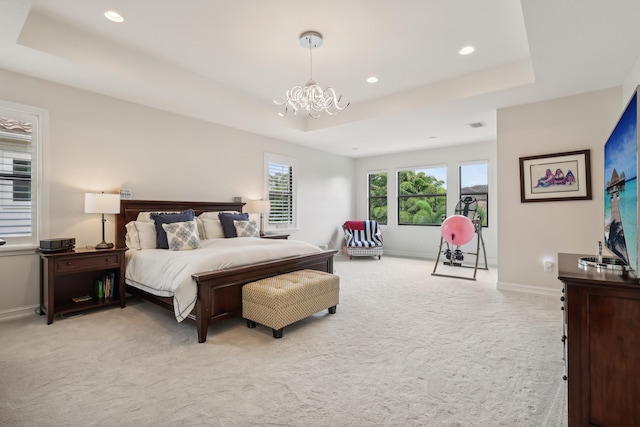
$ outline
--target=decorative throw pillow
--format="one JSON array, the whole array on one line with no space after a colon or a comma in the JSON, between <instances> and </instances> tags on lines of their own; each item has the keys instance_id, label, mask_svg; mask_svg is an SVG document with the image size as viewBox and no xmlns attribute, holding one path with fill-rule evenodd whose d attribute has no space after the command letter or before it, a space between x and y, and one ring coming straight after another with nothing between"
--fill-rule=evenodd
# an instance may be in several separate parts
<instances>
[{"instance_id":1,"label":"decorative throw pillow","mask_svg":"<svg viewBox=\"0 0 640 427\"><path fill-rule=\"evenodd\" d=\"M204 234L203 235L205 239L223 238L225 237L223 231L220 219L210 219L204 218L200 220L203 225Z\"/></svg>"},{"instance_id":2,"label":"decorative throw pillow","mask_svg":"<svg viewBox=\"0 0 640 427\"><path fill-rule=\"evenodd\" d=\"M175 251L195 249L199 247L199 239L197 233L197 225L195 220L190 220L192 221L168 223L160 224L166 233L168 244L168 249Z\"/></svg>"},{"instance_id":3,"label":"decorative throw pillow","mask_svg":"<svg viewBox=\"0 0 640 427\"><path fill-rule=\"evenodd\" d=\"M150 217L154 220L156 231L156 248L161 249L169 249L166 233L161 224L166 224L180 222L193 221L195 216L192 208L179 213L151 213Z\"/></svg>"},{"instance_id":4,"label":"decorative throw pillow","mask_svg":"<svg viewBox=\"0 0 640 427\"><path fill-rule=\"evenodd\" d=\"M248 213L243 213L235 214L222 212L218 214L222 226L223 232L225 238L230 238L237 237L236 229L233 220L248 220Z\"/></svg>"},{"instance_id":5,"label":"decorative throw pillow","mask_svg":"<svg viewBox=\"0 0 640 427\"><path fill-rule=\"evenodd\" d=\"M234 224L236 231L238 237L259 237L259 229L256 222L251 220L252 221L246 220L234 220Z\"/></svg>"},{"instance_id":6,"label":"decorative throw pillow","mask_svg":"<svg viewBox=\"0 0 640 427\"><path fill-rule=\"evenodd\" d=\"M126 224L126 230L125 243L128 248L137 250L144 249L156 249L156 231L154 222L132 221Z\"/></svg>"}]
</instances>

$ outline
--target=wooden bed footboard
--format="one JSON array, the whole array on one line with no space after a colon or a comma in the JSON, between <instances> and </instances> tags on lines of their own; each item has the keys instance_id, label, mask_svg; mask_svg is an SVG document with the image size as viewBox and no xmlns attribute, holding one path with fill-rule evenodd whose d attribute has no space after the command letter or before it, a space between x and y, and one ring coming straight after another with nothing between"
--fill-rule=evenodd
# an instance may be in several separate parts
<instances>
[{"instance_id":1,"label":"wooden bed footboard","mask_svg":"<svg viewBox=\"0 0 640 427\"><path fill-rule=\"evenodd\" d=\"M188 319L195 321L197 325L198 341L201 343L206 341L209 324L213 324L228 318L242 316L242 286L247 283L296 270L311 269L333 273L333 258L338 250L328 250L309 255L290 257L222 270L196 274L192 275L198 286L196 305L193 311L189 314ZM131 221L135 221L140 212L179 211L192 208L197 216L203 212L231 210L242 211L243 203L134 200L121 200L121 210L116 219L116 242L119 247L125 247L126 224ZM127 291L173 312L173 298L159 297L127 285Z\"/></svg>"},{"instance_id":2,"label":"wooden bed footboard","mask_svg":"<svg viewBox=\"0 0 640 427\"><path fill-rule=\"evenodd\" d=\"M191 275L198 283L198 295L195 310L195 320L197 324L198 338L199 343L206 341L209 324L213 324L225 319L242 315L242 285L265 278L297 270L310 269L333 273L333 258L337 251L333 249L319 253L305 256L291 257L212 272Z\"/></svg>"}]
</instances>

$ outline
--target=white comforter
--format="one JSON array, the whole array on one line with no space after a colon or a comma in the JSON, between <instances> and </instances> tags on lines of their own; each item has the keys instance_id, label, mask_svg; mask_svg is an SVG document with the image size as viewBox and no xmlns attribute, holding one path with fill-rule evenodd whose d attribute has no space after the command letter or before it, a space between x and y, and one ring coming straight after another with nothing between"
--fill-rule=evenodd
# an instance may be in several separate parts
<instances>
[{"instance_id":1,"label":"white comforter","mask_svg":"<svg viewBox=\"0 0 640 427\"><path fill-rule=\"evenodd\" d=\"M185 319L195 305L197 294L197 285L191 274L207 272L292 256L304 255L321 252L320 248L305 242L290 240L249 238L229 238L200 240L200 248L193 250L174 251L158 249L130 250L126 252L126 283L158 296L173 297L175 318L180 322Z\"/></svg>"}]
</instances>

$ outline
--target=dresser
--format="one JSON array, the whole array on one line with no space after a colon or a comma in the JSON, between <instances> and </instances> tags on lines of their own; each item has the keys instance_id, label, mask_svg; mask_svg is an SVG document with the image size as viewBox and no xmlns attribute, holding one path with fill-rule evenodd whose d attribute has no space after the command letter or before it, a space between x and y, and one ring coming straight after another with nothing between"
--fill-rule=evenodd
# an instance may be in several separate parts
<instances>
[{"instance_id":1,"label":"dresser","mask_svg":"<svg viewBox=\"0 0 640 427\"><path fill-rule=\"evenodd\" d=\"M559 279L564 284L562 297L565 322L565 331L562 338L565 347L568 389L568 407L569 427L595 426L608 427L640 426L640 285L638 279L591 267L580 267L577 260L584 255L559 253L558 257Z\"/></svg>"}]
</instances>

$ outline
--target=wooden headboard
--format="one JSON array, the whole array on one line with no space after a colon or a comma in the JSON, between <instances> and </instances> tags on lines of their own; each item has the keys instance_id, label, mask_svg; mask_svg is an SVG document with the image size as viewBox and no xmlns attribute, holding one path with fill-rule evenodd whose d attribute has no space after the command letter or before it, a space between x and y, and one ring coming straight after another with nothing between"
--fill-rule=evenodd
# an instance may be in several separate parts
<instances>
[{"instance_id":1,"label":"wooden headboard","mask_svg":"<svg viewBox=\"0 0 640 427\"><path fill-rule=\"evenodd\" d=\"M243 202L202 202L180 201L130 200L121 200L121 207L120 212L116 217L116 247L125 247L126 224L131 221L135 221L140 212L159 212L180 211L188 209L193 209L196 216L203 212L216 211L226 211L233 210L242 212Z\"/></svg>"}]
</instances>

